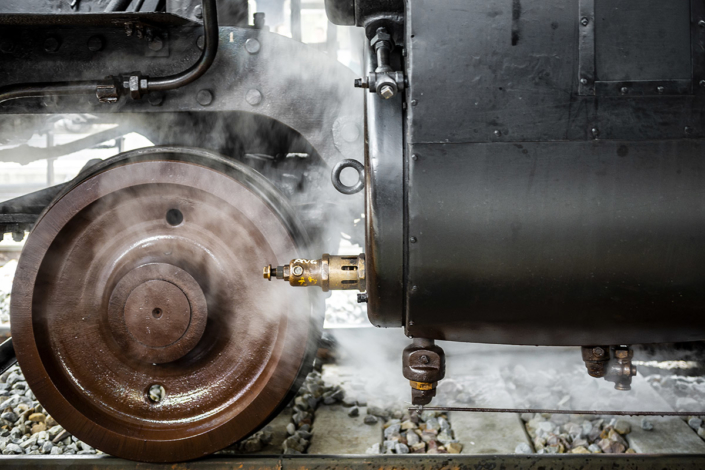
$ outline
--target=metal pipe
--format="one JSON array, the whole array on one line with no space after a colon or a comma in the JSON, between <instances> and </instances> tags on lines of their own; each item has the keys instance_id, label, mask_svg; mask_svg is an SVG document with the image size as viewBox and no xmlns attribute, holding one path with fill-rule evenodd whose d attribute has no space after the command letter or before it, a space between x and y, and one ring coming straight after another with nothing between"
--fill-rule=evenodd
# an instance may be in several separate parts
<instances>
[{"instance_id":1,"label":"metal pipe","mask_svg":"<svg viewBox=\"0 0 705 470\"><path fill-rule=\"evenodd\" d=\"M13 345L12 338L9 338L0 345L0 374L4 373L8 369L17 362Z\"/></svg>"},{"instance_id":2,"label":"metal pipe","mask_svg":"<svg viewBox=\"0 0 705 470\"><path fill-rule=\"evenodd\" d=\"M105 9L105 12L124 11L125 11L131 2L131 0L111 0L111 1Z\"/></svg>"},{"instance_id":3,"label":"metal pipe","mask_svg":"<svg viewBox=\"0 0 705 470\"><path fill-rule=\"evenodd\" d=\"M198 62L183 72L165 77L146 79L146 86L143 92L172 90L189 84L201 77L211 66L216 56L218 45L218 32L217 9L215 0L202 0L202 5L205 43L203 52ZM110 78L101 80L43 83L17 84L0 87L0 103L7 101L21 98L38 97L53 95L72 95L97 93L99 87L114 87L117 80Z\"/></svg>"},{"instance_id":4,"label":"metal pipe","mask_svg":"<svg viewBox=\"0 0 705 470\"><path fill-rule=\"evenodd\" d=\"M147 91L165 91L175 89L189 84L201 77L211 66L215 58L218 47L218 26L216 0L202 0L202 7L205 43L203 52L198 62L188 69L178 74L160 78L152 78L148 79Z\"/></svg>"},{"instance_id":5,"label":"metal pipe","mask_svg":"<svg viewBox=\"0 0 705 470\"><path fill-rule=\"evenodd\" d=\"M41 83L27 84L16 84L3 87L0 88L0 103L7 101L21 98L36 97L40 97L54 95L69 95L88 94L95 93L97 88L101 85L112 83L107 80L101 80L99 81L86 81L64 82Z\"/></svg>"}]
</instances>

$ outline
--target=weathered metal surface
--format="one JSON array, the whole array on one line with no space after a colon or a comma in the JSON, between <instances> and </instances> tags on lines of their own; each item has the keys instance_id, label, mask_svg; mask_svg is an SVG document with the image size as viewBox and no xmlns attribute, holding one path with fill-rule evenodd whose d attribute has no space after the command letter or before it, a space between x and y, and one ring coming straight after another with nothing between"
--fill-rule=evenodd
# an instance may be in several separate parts
<instances>
[{"instance_id":1,"label":"weathered metal surface","mask_svg":"<svg viewBox=\"0 0 705 470\"><path fill-rule=\"evenodd\" d=\"M182 461L206 455L252 433L285 405L310 365L322 322L319 305L309 293L263 282L249 273L258 271L262 259L298 257L308 241L291 209L267 181L248 168L205 151L175 148L150 148L123 154L95 166L72 183L42 216L29 237L19 263L12 292L11 323L15 350L26 379L40 402L65 429L87 443L110 454L143 461ZM151 388L164 388L164 398L152 398Z\"/></svg>"},{"instance_id":2,"label":"weathered metal surface","mask_svg":"<svg viewBox=\"0 0 705 470\"><path fill-rule=\"evenodd\" d=\"M348 457L344 456L272 456L231 458L211 457L201 460L166 466L153 464L131 462L120 459L70 456L54 458L41 456L11 457L0 457L0 462L11 462L14 468L31 470L53 468L129 470L171 469L176 470L217 470L224 469L255 470L329 470L333 468L343 470L487 470L495 469L510 470L538 470L548 468L555 470L603 470L607 468L615 470L700 470L705 464L705 455L697 454L673 455L606 454L598 455L543 455L475 455L452 456L446 455L433 457L413 455L401 456Z\"/></svg>"}]
</instances>

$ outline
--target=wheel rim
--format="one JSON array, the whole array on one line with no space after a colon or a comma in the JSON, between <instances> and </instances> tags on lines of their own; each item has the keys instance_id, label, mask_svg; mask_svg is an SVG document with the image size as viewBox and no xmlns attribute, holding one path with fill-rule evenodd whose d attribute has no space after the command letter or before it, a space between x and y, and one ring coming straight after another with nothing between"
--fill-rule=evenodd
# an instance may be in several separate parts
<instances>
[{"instance_id":1,"label":"wheel rim","mask_svg":"<svg viewBox=\"0 0 705 470\"><path fill-rule=\"evenodd\" d=\"M285 401L300 376L321 321L307 294L261 281L258 276L262 261L297 257L301 236L281 214L293 215L282 201L272 203L272 191L249 169L231 165L230 176L202 165L165 159L164 150L152 149L144 162L118 158L119 164L87 177L61 196L42 217L28 239L18 267L12 297L12 333L18 359L32 390L48 412L72 434L109 454L144 461L179 461L198 457L220 449L256 431Z\"/></svg>"}]
</instances>

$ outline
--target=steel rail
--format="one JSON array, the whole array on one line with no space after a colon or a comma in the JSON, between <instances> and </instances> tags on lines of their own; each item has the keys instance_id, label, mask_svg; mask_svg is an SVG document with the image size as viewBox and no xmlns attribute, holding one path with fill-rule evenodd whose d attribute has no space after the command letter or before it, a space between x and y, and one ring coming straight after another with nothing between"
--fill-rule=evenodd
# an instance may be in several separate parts
<instances>
[{"instance_id":1,"label":"steel rail","mask_svg":"<svg viewBox=\"0 0 705 470\"><path fill-rule=\"evenodd\" d=\"M694 416L705 415L705 411L701 411L697 412L693 411L682 412L668 411L621 411L599 410L573 410L518 408L495 408L473 407L453 407L423 406L421 407L409 407L408 411L442 411L465 412L482 412L513 413L520 414L527 413L550 414L566 414L589 415L605 415L628 416Z\"/></svg>"}]
</instances>

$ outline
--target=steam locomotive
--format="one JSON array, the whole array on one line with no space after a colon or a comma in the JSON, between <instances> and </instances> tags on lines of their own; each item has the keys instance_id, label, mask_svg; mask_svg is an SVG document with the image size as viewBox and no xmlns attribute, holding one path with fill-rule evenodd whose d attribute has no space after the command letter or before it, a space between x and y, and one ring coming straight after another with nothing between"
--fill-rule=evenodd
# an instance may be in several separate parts
<instances>
[{"instance_id":1,"label":"steam locomotive","mask_svg":"<svg viewBox=\"0 0 705 470\"><path fill-rule=\"evenodd\" d=\"M356 288L374 326L402 328L414 341L402 354L414 404L429 404L445 371L445 356L435 340L514 344L580 346L589 374L612 381L626 391L635 372L630 344L705 340L705 164L701 158L705 133L705 3L698 1L575 0L571 1L325 0L329 21L364 31L365 72L361 78L329 56L296 40L269 31L262 14L249 26L247 2L118 0L28 1L0 4L0 141L20 145L3 153L4 162L60 156L136 130L156 145L88 164L75 179L0 204L0 230L19 239L29 230L12 291L12 342L2 352L9 359L13 347L30 387L45 407L69 432L109 454L145 461L180 461L211 453L255 432L288 402L310 368L321 329L324 291ZM46 128L56 114L79 114L115 126L75 142L38 151L23 145L32 133ZM366 247L360 256L332 256L341 228ZM349 185L340 177L347 167L358 171L358 182Z\"/></svg>"}]
</instances>

